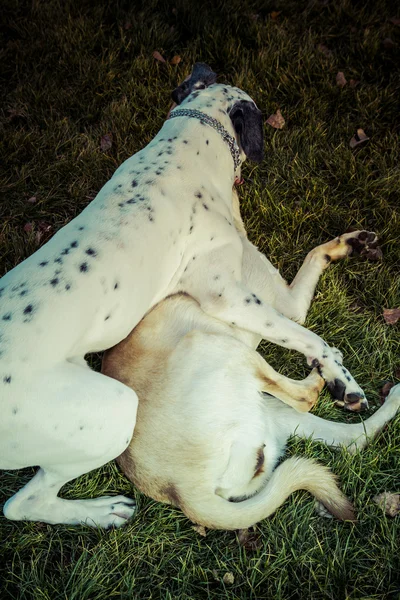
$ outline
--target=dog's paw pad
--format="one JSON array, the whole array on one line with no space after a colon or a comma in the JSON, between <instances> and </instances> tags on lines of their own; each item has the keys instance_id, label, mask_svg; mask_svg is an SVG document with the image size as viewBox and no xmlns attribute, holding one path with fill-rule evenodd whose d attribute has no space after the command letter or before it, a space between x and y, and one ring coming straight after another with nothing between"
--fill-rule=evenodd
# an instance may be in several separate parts
<instances>
[{"instance_id":1,"label":"dog's paw pad","mask_svg":"<svg viewBox=\"0 0 400 600\"><path fill-rule=\"evenodd\" d=\"M378 242L378 237L374 232L364 231L358 231L353 234L345 240L347 244L351 247L353 252L365 255L369 249L376 249Z\"/></svg>"}]
</instances>

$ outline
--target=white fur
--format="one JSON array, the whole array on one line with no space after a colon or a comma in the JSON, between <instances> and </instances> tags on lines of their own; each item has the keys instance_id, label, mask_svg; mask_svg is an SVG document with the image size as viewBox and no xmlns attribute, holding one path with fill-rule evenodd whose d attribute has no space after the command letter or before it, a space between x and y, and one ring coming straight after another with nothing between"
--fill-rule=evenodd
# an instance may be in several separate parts
<instances>
[{"instance_id":1,"label":"white fur","mask_svg":"<svg viewBox=\"0 0 400 600\"><path fill-rule=\"evenodd\" d=\"M150 144L122 164L88 207L34 254L4 276L0 282L0 410L0 468L9 470L40 464L38 475L4 505L4 514L11 519L30 519L54 523L72 523L85 522L104 526L119 525L134 512L132 500L122 499L117 511L114 498L75 502L62 500L56 495L64 483L113 459L127 447L135 425L137 397L133 390L89 369L84 360L85 354L109 348L124 339L149 310L168 295L182 290L192 294L208 312L278 343L287 338L287 345L318 361L327 380L342 379L348 392L361 392L354 380L335 361L335 355L319 337L279 314L277 309L292 317L291 302L281 306L279 295L269 304L245 303L252 292L241 282L241 260L244 242L233 225L232 187L236 175L228 147L216 131L194 119L176 118L166 122ZM239 89L213 85L184 101L217 118L231 134L235 135L227 110L238 100L252 100ZM279 281L275 272L268 263L265 278Z\"/></svg>"}]
</instances>

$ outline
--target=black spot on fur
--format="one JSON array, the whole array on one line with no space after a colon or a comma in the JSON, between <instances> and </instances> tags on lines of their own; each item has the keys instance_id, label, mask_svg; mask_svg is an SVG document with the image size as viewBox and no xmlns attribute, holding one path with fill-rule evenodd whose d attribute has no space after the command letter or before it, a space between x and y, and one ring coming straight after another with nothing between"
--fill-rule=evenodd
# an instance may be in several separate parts
<instances>
[{"instance_id":1,"label":"black spot on fur","mask_svg":"<svg viewBox=\"0 0 400 600\"><path fill-rule=\"evenodd\" d=\"M136 180L132 180L131 185L133 188L136 187L137 187L138 183Z\"/></svg>"},{"instance_id":2,"label":"black spot on fur","mask_svg":"<svg viewBox=\"0 0 400 600\"><path fill-rule=\"evenodd\" d=\"M71 286L70 284L66 284L65 286L65 290L69 291L68 290L72 287Z\"/></svg>"},{"instance_id":3,"label":"black spot on fur","mask_svg":"<svg viewBox=\"0 0 400 600\"><path fill-rule=\"evenodd\" d=\"M12 379L11 375L6 375L8 376L4 376L3 381L4 383L9 384L10 384Z\"/></svg>"},{"instance_id":4,"label":"black spot on fur","mask_svg":"<svg viewBox=\"0 0 400 600\"><path fill-rule=\"evenodd\" d=\"M33 308L32 304L30 304L26 306L23 312L25 315L30 314L33 312Z\"/></svg>"},{"instance_id":5,"label":"black spot on fur","mask_svg":"<svg viewBox=\"0 0 400 600\"><path fill-rule=\"evenodd\" d=\"M47 265L48 263L48 261L43 261L39 263L39 266L43 267Z\"/></svg>"},{"instance_id":6,"label":"black spot on fur","mask_svg":"<svg viewBox=\"0 0 400 600\"><path fill-rule=\"evenodd\" d=\"M63 261L61 257L56 258L58 259L54 259L54 262L59 264L63 264Z\"/></svg>"},{"instance_id":7,"label":"black spot on fur","mask_svg":"<svg viewBox=\"0 0 400 600\"><path fill-rule=\"evenodd\" d=\"M77 248L78 246L78 242L76 241L74 241L70 243L70 247L73 248Z\"/></svg>"},{"instance_id":8,"label":"black spot on fur","mask_svg":"<svg viewBox=\"0 0 400 600\"><path fill-rule=\"evenodd\" d=\"M119 285L117 281L114 286L114 290L118 289Z\"/></svg>"},{"instance_id":9,"label":"black spot on fur","mask_svg":"<svg viewBox=\"0 0 400 600\"><path fill-rule=\"evenodd\" d=\"M209 210L209 208L207 204L203 203L203 206L205 210Z\"/></svg>"},{"instance_id":10,"label":"black spot on fur","mask_svg":"<svg viewBox=\"0 0 400 600\"><path fill-rule=\"evenodd\" d=\"M65 255L69 254L70 250L71 249L68 248L64 249L61 253L61 255Z\"/></svg>"},{"instance_id":11,"label":"black spot on fur","mask_svg":"<svg viewBox=\"0 0 400 600\"><path fill-rule=\"evenodd\" d=\"M86 228L84 226L80 226L78 229L80 231L82 231Z\"/></svg>"},{"instance_id":12,"label":"black spot on fur","mask_svg":"<svg viewBox=\"0 0 400 600\"><path fill-rule=\"evenodd\" d=\"M50 280L50 283L54 288L57 284L58 286L59 280L58 278L52 278L54 279Z\"/></svg>"},{"instance_id":13,"label":"black spot on fur","mask_svg":"<svg viewBox=\"0 0 400 600\"><path fill-rule=\"evenodd\" d=\"M135 204L136 202L137 201L133 198L132 198L125 203L130 204Z\"/></svg>"},{"instance_id":14,"label":"black spot on fur","mask_svg":"<svg viewBox=\"0 0 400 600\"><path fill-rule=\"evenodd\" d=\"M206 140L206 144L209 145L209 140Z\"/></svg>"},{"instance_id":15,"label":"black spot on fur","mask_svg":"<svg viewBox=\"0 0 400 600\"><path fill-rule=\"evenodd\" d=\"M195 197L200 198L202 198L203 197L201 193L202 192L197 192L196 194L195 192Z\"/></svg>"},{"instance_id":16,"label":"black spot on fur","mask_svg":"<svg viewBox=\"0 0 400 600\"><path fill-rule=\"evenodd\" d=\"M79 268L81 273L82 272L87 272L89 268L87 263L85 262L83 264L82 262Z\"/></svg>"},{"instance_id":17,"label":"black spot on fur","mask_svg":"<svg viewBox=\"0 0 400 600\"><path fill-rule=\"evenodd\" d=\"M281 343L285 344L289 341L288 340L287 338L284 338L280 340L281 342Z\"/></svg>"},{"instance_id":18,"label":"black spot on fur","mask_svg":"<svg viewBox=\"0 0 400 600\"><path fill-rule=\"evenodd\" d=\"M1 318L5 321L10 321L12 317L11 313L7 313Z\"/></svg>"},{"instance_id":19,"label":"black spot on fur","mask_svg":"<svg viewBox=\"0 0 400 600\"><path fill-rule=\"evenodd\" d=\"M112 315L107 315L104 320L107 321L111 316Z\"/></svg>"},{"instance_id":20,"label":"black spot on fur","mask_svg":"<svg viewBox=\"0 0 400 600\"><path fill-rule=\"evenodd\" d=\"M18 413L18 408L14 407L12 410L12 414L15 415Z\"/></svg>"},{"instance_id":21,"label":"black spot on fur","mask_svg":"<svg viewBox=\"0 0 400 600\"><path fill-rule=\"evenodd\" d=\"M22 290L19 295L22 297L26 295L28 292L27 290Z\"/></svg>"},{"instance_id":22,"label":"black spot on fur","mask_svg":"<svg viewBox=\"0 0 400 600\"><path fill-rule=\"evenodd\" d=\"M86 251L86 254L90 256L94 256L93 257L97 256L97 252L92 248L88 248Z\"/></svg>"}]
</instances>

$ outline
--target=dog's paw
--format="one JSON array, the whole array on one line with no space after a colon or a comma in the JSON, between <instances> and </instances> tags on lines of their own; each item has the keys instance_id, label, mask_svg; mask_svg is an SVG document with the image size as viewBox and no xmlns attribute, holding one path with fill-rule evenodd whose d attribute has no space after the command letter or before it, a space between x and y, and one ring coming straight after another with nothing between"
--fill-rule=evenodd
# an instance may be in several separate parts
<instances>
[{"instance_id":1,"label":"dog's paw","mask_svg":"<svg viewBox=\"0 0 400 600\"><path fill-rule=\"evenodd\" d=\"M327 381L327 386L335 401L336 406L343 408L352 412L361 412L368 408L368 402L362 390L357 386L358 389L352 391L353 386L347 386L340 378L336 378L332 381Z\"/></svg>"},{"instance_id":2,"label":"dog's paw","mask_svg":"<svg viewBox=\"0 0 400 600\"><path fill-rule=\"evenodd\" d=\"M136 511L136 505L134 501L129 498L122 496L105 496L94 499L78 501L86 513L85 517L80 520L85 524L94 527L99 527L107 529L114 528L118 528L126 524L132 518Z\"/></svg>"},{"instance_id":3,"label":"dog's paw","mask_svg":"<svg viewBox=\"0 0 400 600\"><path fill-rule=\"evenodd\" d=\"M351 248L350 253L357 253L363 256L363 255L367 254L370 249L375 249L378 244L378 239L377 235L373 232L363 230L361 231L357 231L342 235L340 238Z\"/></svg>"}]
</instances>

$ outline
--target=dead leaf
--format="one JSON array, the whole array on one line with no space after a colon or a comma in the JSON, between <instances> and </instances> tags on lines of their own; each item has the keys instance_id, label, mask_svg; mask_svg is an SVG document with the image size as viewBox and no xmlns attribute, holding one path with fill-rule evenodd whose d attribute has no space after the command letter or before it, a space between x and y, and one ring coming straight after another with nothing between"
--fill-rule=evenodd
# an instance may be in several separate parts
<instances>
[{"instance_id":1,"label":"dead leaf","mask_svg":"<svg viewBox=\"0 0 400 600\"><path fill-rule=\"evenodd\" d=\"M192 529L197 532L200 536L205 537L206 537L206 530L204 526L200 525L196 525L192 526Z\"/></svg>"},{"instance_id":2,"label":"dead leaf","mask_svg":"<svg viewBox=\"0 0 400 600\"><path fill-rule=\"evenodd\" d=\"M391 38L387 37L382 42L385 49L391 49L395 47L397 45Z\"/></svg>"},{"instance_id":3,"label":"dead leaf","mask_svg":"<svg viewBox=\"0 0 400 600\"><path fill-rule=\"evenodd\" d=\"M358 130L357 128L357 133L352 137L349 144L352 149L364 143L369 140L369 138L365 133L363 129L359 128Z\"/></svg>"},{"instance_id":4,"label":"dead leaf","mask_svg":"<svg viewBox=\"0 0 400 600\"><path fill-rule=\"evenodd\" d=\"M347 83L347 81L345 77L343 72L338 72L336 76L336 82L338 86L343 88Z\"/></svg>"},{"instance_id":5,"label":"dead leaf","mask_svg":"<svg viewBox=\"0 0 400 600\"><path fill-rule=\"evenodd\" d=\"M281 129L283 128L285 124L285 120L282 115L280 110L278 109L275 114L272 114L266 121L269 125L276 129Z\"/></svg>"},{"instance_id":6,"label":"dead leaf","mask_svg":"<svg viewBox=\"0 0 400 600\"><path fill-rule=\"evenodd\" d=\"M384 492L380 494L373 497L373 501L380 506L384 510L386 515L394 517L400 512L400 493Z\"/></svg>"},{"instance_id":7,"label":"dead leaf","mask_svg":"<svg viewBox=\"0 0 400 600\"><path fill-rule=\"evenodd\" d=\"M383 315L384 319L387 324L392 325L396 324L397 322L400 318L400 308L394 308L392 309L384 309L383 311Z\"/></svg>"},{"instance_id":8,"label":"dead leaf","mask_svg":"<svg viewBox=\"0 0 400 600\"><path fill-rule=\"evenodd\" d=\"M281 11L272 11L270 14L271 19L275 21L277 18L281 13Z\"/></svg>"},{"instance_id":9,"label":"dead leaf","mask_svg":"<svg viewBox=\"0 0 400 600\"><path fill-rule=\"evenodd\" d=\"M108 150L112 147L112 143L113 137L111 133L109 133L102 136L100 144L101 150L104 152Z\"/></svg>"},{"instance_id":10,"label":"dead leaf","mask_svg":"<svg viewBox=\"0 0 400 600\"><path fill-rule=\"evenodd\" d=\"M383 253L381 248L377 246L373 248L369 247L365 248L361 251L360 256L365 259L372 261L379 261L383 259Z\"/></svg>"},{"instance_id":11,"label":"dead leaf","mask_svg":"<svg viewBox=\"0 0 400 600\"><path fill-rule=\"evenodd\" d=\"M160 53L156 50L153 53L153 57L158 61L164 63L166 63L166 61Z\"/></svg>"},{"instance_id":12,"label":"dead leaf","mask_svg":"<svg viewBox=\"0 0 400 600\"><path fill-rule=\"evenodd\" d=\"M26 201L27 203L32 204L36 203L37 199L35 196L33 196L29 198Z\"/></svg>"},{"instance_id":13,"label":"dead leaf","mask_svg":"<svg viewBox=\"0 0 400 600\"><path fill-rule=\"evenodd\" d=\"M225 585L232 585L234 582L234 576L232 572L229 572L225 573L222 580Z\"/></svg>"},{"instance_id":14,"label":"dead leaf","mask_svg":"<svg viewBox=\"0 0 400 600\"><path fill-rule=\"evenodd\" d=\"M390 21L390 22L395 25L400 26L400 18L394 17L388 20Z\"/></svg>"},{"instance_id":15,"label":"dead leaf","mask_svg":"<svg viewBox=\"0 0 400 600\"><path fill-rule=\"evenodd\" d=\"M33 228L33 224L32 222L28 222L24 225L23 229L25 233L29 233L32 232Z\"/></svg>"},{"instance_id":16,"label":"dead leaf","mask_svg":"<svg viewBox=\"0 0 400 600\"><path fill-rule=\"evenodd\" d=\"M351 79L350 78L349 84L350 88L354 89L360 82L359 80Z\"/></svg>"},{"instance_id":17,"label":"dead leaf","mask_svg":"<svg viewBox=\"0 0 400 600\"><path fill-rule=\"evenodd\" d=\"M385 383L380 391L380 398L381 404L384 404L385 400L389 393L392 387L394 387L395 384L393 382L387 381Z\"/></svg>"},{"instance_id":18,"label":"dead leaf","mask_svg":"<svg viewBox=\"0 0 400 600\"><path fill-rule=\"evenodd\" d=\"M262 547L262 543L260 537L255 532L251 532L247 529L240 529L237 536L238 538L239 544L249 551L257 551Z\"/></svg>"},{"instance_id":19,"label":"dead leaf","mask_svg":"<svg viewBox=\"0 0 400 600\"><path fill-rule=\"evenodd\" d=\"M181 57L179 55L175 55L170 61L170 64L175 65L179 64L181 61Z\"/></svg>"},{"instance_id":20,"label":"dead leaf","mask_svg":"<svg viewBox=\"0 0 400 600\"><path fill-rule=\"evenodd\" d=\"M323 54L327 57L331 57L332 55L332 51L324 44L318 44L317 49L319 52Z\"/></svg>"}]
</instances>

